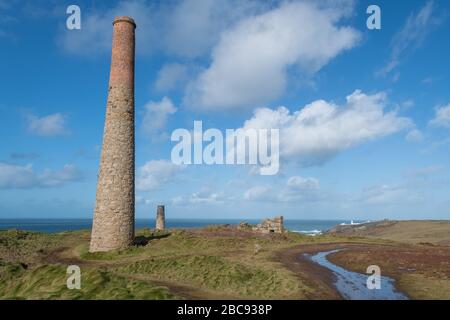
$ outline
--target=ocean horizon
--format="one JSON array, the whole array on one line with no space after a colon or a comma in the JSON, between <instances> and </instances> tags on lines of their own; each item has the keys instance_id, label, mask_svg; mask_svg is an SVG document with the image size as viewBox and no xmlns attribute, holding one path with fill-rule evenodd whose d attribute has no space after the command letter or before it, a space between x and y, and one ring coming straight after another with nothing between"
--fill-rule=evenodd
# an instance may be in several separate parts
<instances>
[{"instance_id":1,"label":"ocean horizon","mask_svg":"<svg viewBox=\"0 0 450 320\"><path fill-rule=\"evenodd\" d=\"M17 219L0 219L0 230L18 229L20 230L41 232L50 233L54 233L87 229L91 229L92 225L92 219L85 219L81 218L75 219L42 219L34 218L32 219L21 218ZM307 220L285 219L284 222L285 228L290 231L313 235L321 233L341 223L349 223L349 220ZM166 228L199 228L211 225L234 224L238 224L243 221L253 224L259 223L263 219L191 219L174 218L170 219L166 219ZM136 229L147 228L155 228L155 219L136 219ZM354 222L364 222L355 219Z\"/></svg>"}]
</instances>

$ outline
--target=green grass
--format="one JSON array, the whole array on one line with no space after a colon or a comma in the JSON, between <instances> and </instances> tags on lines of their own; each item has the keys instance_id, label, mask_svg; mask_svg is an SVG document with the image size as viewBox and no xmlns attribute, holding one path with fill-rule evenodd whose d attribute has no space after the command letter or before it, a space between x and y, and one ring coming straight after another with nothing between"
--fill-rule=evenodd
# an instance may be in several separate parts
<instances>
[{"instance_id":1,"label":"green grass","mask_svg":"<svg viewBox=\"0 0 450 320\"><path fill-rule=\"evenodd\" d=\"M10 267L9 274L3 274L9 281L0 281L0 299L170 299L175 297L165 288L152 285L146 282L127 278L122 276L115 275L107 270L87 269L82 269L81 274L81 290L73 290L68 289L66 284L67 276L65 267L61 265L44 265L29 271L19 271L14 267Z\"/></svg>"},{"instance_id":2,"label":"green grass","mask_svg":"<svg viewBox=\"0 0 450 320\"><path fill-rule=\"evenodd\" d=\"M51 234L14 230L0 231L0 299L168 299L176 297L165 288L153 285L147 282L116 275L105 269L82 267L81 290L67 290L66 281L68 276L64 265L48 265L42 264L41 259L52 251L62 247L78 247L86 248L89 233L85 231L69 232ZM132 249L128 254L132 255Z\"/></svg>"},{"instance_id":3,"label":"green grass","mask_svg":"<svg viewBox=\"0 0 450 320\"><path fill-rule=\"evenodd\" d=\"M169 233L154 233L149 230L140 230L137 235L142 237L146 237L149 241L147 245L135 247L126 250L101 253L89 253L87 244L79 248L80 258L90 261L104 261L111 264L117 263L121 265L110 270L122 274L131 274L150 279L176 284L182 284L223 295L239 298L296 298L303 297L305 292L311 289L306 287L289 271L270 261L270 257L276 249L297 244L308 239L304 236L296 234L288 234L284 237L273 238L256 236L243 238L224 236L205 236L182 230L173 230ZM256 244L262 249L258 254L254 253ZM208 228L204 231L213 232L218 230Z\"/></svg>"},{"instance_id":4,"label":"green grass","mask_svg":"<svg viewBox=\"0 0 450 320\"><path fill-rule=\"evenodd\" d=\"M34 232L15 230L8 230L6 231L0 231L0 258L4 260L13 262L16 261L20 261L26 263L33 261L37 257L55 248L60 245L61 236L57 234L47 234Z\"/></svg>"},{"instance_id":5,"label":"green grass","mask_svg":"<svg viewBox=\"0 0 450 320\"><path fill-rule=\"evenodd\" d=\"M300 287L298 280L294 277L289 275L281 270L264 267L259 264L253 266L241 263L222 257L206 255L191 255L187 256L181 256L160 258L159 257L133 263L133 264L118 268L117 271L121 273L146 275L156 279L184 283L201 287L208 290L212 290L243 297L268 298L291 298L299 296Z\"/></svg>"},{"instance_id":6,"label":"green grass","mask_svg":"<svg viewBox=\"0 0 450 320\"><path fill-rule=\"evenodd\" d=\"M175 230L168 232L154 232L148 229L138 230L137 235L141 244L125 250L102 253L88 253L89 231L81 231L50 234L12 230L0 232L0 299L170 299L179 296L206 298L267 299L300 299L313 296L316 289L313 283L297 276L274 259L277 251L303 244L346 242L386 245L394 245L392 240L372 239L339 235L326 235L311 237L289 232L283 235L263 236L256 234L227 234L226 229L214 226L195 231ZM399 285L407 292L417 292L417 298L436 297L448 297L448 284L430 277L406 278L401 277ZM78 261L82 271L81 290L69 290L66 286L68 261Z\"/></svg>"},{"instance_id":7,"label":"green grass","mask_svg":"<svg viewBox=\"0 0 450 320\"><path fill-rule=\"evenodd\" d=\"M155 280L168 285L181 285L200 290L200 296L209 297L211 293L214 297L292 299L303 298L314 290L278 263L272 261L275 251L302 243L331 242L342 240L342 237L334 236L310 237L295 233L287 233L282 236L267 237L249 234L245 236L230 236L220 227L211 226L197 233L183 230L172 230L168 232L157 232L147 229L138 230L137 236L141 241L141 245L125 250L100 253L88 253L89 231L82 231L48 234L13 230L0 232L0 257L4 263L0 267L0 298L17 299L145 299L171 298L169 290L150 284ZM60 248L72 248L65 253L73 258L81 259L82 269L82 290L68 290L65 285L66 276L65 269L66 265L43 265L46 255ZM255 247L261 248L255 254Z\"/></svg>"},{"instance_id":8,"label":"green grass","mask_svg":"<svg viewBox=\"0 0 450 320\"><path fill-rule=\"evenodd\" d=\"M88 243L83 243L85 244L78 247L78 252L81 258L87 260L91 260L110 261L120 259L132 258L133 257L138 256L143 253L147 250L145 243L147 244L152 241L169 237L172 233L165 231L153 231L149 229L141 229L136 232L136 239L144 241L144 244L136 245L132 247L125 250L114 250L107 252L98 252L92 253L88 251Z\"/></svg>"},{"instance_id":9,"label":"green grass","mask_svg":"<svg viewBox=\"0 0 450 320\"><path fill-rule=\"evenodd\" d=\"M26 270L26 268L24 264L7 262L0 259L0 287L5 284L9 281L14 281L16 278L21 276Z\"/></svg>"},{"instance_id":10,"label":"green grass","mask_svg":"<svg viewBox=\"0 0 450 320\"><path fill-rule=\"evenodd\" d=\"M297 244L308 239L301 235L289 234L284 237L254 237L238 238L223 236L206 236L181 230L173 230L169 233L153 232L149 230L139 230L137 234L146 245L136 246L126 250L103 253L88 253L88 233L84 232L53 234L45 234L17 231L0 232L0 243L1 257L8 257L0 267L0 299L153 299L173 297L168 289L152 285L152 279L175 285L180 284L214 293L219 297L224 295L236 298L296 298L303 297L303 292L312 290L303 286L291 272L270 261L270 257L276 249ZM73 254L86 263L82 268L82 290L70 290L66 288L66 265L48 265L42 264L46 254L61 247L74 248L67 254ZM256 244L262 248L256 256L254 249ZM34 261L29 265L21 265L25 261ZM21 253L14 255L17 250Z\"/></svg>"},{"instance_id":11,"label":"green grass","mask_svg":"<svg viewBox=\"0 0 450 320\"><path fill-rule=\"evenodd\" d=\"M400 276L399 283L399 288L405 292L408 292L413 299L421 299L444 300L450 300L450 279L446 278L441 278L433 277L421 274L404 274Z\"/></svg>"}]
</instances>

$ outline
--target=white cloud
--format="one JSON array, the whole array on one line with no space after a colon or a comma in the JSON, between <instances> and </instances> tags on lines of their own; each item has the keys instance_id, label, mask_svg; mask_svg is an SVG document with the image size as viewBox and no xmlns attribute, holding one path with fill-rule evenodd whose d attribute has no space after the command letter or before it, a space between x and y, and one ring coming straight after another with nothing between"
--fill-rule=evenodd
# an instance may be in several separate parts
<instances>
[{"instance_id":1,"label":"white cloud","mask_svg":"<svg viewBox=\"0 0 450 320\"><path fill-rule=\"evenodd\" d=\"M138 205L149 205L153 203L153 202L155 202L150 199L148 199L140 195L136 195L135 199L135 203Z\"/></svg>"},{"instance_id":2,"label":"white cloud","mask_svg":"<svg viewBox=\"0 0 450 320\"><path fill-rule=\"evenodd\" d=\"M14 35L11 30L13 30L13 29L10 25L19 21L16 17L14 10L14 5L15 7L16 1L14 0L10 0L6 1L2 0L0 2L0 38L14 38Z\"/></svg>"},{"instance_id":3,"label":"white cloud","mask_svg":"<svg viewBox=\"0 0 450 320\"><path fill-rule=\"evenodd\" d=\"M217 9L227 2L217 1L219 5L215 5L213 1L203 0L189 0L187 1L182 1L173 9L172 14L168 17L167 32L165 40L165 45L168 51L180 56L195 57L203 54L208 51L215 41L223 26L219 24L224 21ZM207 30L210 32L205 32Z\"/></svg>"},{"instance_id":4,"label":"white cloud","mask_svg":"<svg viewBox=\"0 0 450 320\"><path fill-rule=\"evenodd\" d=\"M417 14L411 14L408 18L405 24L399 32L394 35L391 44L391 55L390 60L385 67L378 71L378 75L386 76L391 72L399 65L402 58L406 55L410 53L422 44L434 26L438 25L440 20L435 17L434 1L428 1L420 10Z\"/></svg>"},{"instance_id":5,"label":"white cloud","mask_svg":"<svg viewBox=\"0 0 450 320\"><path fill-rule=\"evenodd\" d=\"M165 19L167 23L163 30L165 51L171 54L184 57L192 58L208 54L211 49L217 42L223 31L231 26L232 24L246 16L255 14L259 12L269 5L261 1L221 0L186 0L184 1L179 1L175 7L171 9Z\"/></svg>"},{"instance_id":6,"label":"white cloud","mask_svg":"<svg viewBox=\"0 0 450 320\"><path fill-rule=\"evenodd\" d=\"M280 129L280 155L286 159L294 159L305 165L316 165L324 163L342 151L362 143L372 141L395 133L401 130L412 126L412 121L407 118L400 117L393 111L385 111L386 101L386 95L382 93L367 95L357 90L346 98L346 102L342 107L333 103L320 100L315 101L292 113L285 107L280 107L276 109L262 108L255 110L253 117L245 122L243 128L267 129L276 128Z\"/></svg>"},{"instance_id":7,"label":"white cloud","mask_svg":"<svg viewBox=\"0 0 450 320\"><path fill-rule=\"evenodd\" d=\"M284 189L281 192L279 196L280 200L284 202L293 202L314 201L318 200L321 196L320 191L319 192L320 187L319 180L315 178L309 177L305 178L298 176L294 176L289 178Z\"/></svg>"},{"instance_id":8,"label":"white cloud","mask_svg":"<svg viewBox=\"0 0 450 320\"><path fill-rule=\"evenodd\" d=\"M251 201L260 200L272 200L273 198L273 191L270 187L266 186L255 186L245 191L244 195L244 199L247 200Z\"/></svg>"},{"instance_id":9,"label":"white cloud","mask_svg":"<svg viewBox=\"0 0 450 320\"><path fill-rule=\"evenodd\" d=\"M368 205L392 205L408 203L415 202L420 202L424 201L423 197L420 192L419 192L412 187L404 184L384 184L367 188L363 190L361 195L358 201Z\"/></svg>"},{"instance_id":10,"label":"white cloud","mask_svg":"<svg viewBox=\"0 0 450 320\"><path fill-rule=\"evenodd\" d=\"M220 203L224 201L225 197L223 192L214 192L207 188L204 188L198 192L193 193L189 200L192 204L213 203Z\"/></svg>"},{"instance_id":11,"label":"white cloud","mask_svg":"<svg viewBox=\"0 0 450 320\"><path fill-rule=\"evenodd\" d=\"M409 142L422 142L424 139L423 133L420 131L416 129L412 129L406 136L406 140Z\"/></svg>"},{"instance_id":12,"label":"white cloud","mask_svg":"<svg viewBox=\"0 0 450 320\"><path fill-rule=\"evenodd\" d=\"M369 204L385 204L397 201L401 198L405 196L406 191L403 187L394 185L379 185L381 186L376 186L368 188L364 190L360 199L362 201Z\"/></svg>"},{"instance_id":13,"label":"white cloud","mask_svg":"<svg viewBox=\"0 0 450 320\"><path fill-rule=\"evenodd\" d=\"M440 107L436 109L436 111L435 118L428 123L432 126L439 127L450 127L450 103L446 106Z\"/></svg>"},{"instance_id":14,"label":"white cloud","mask_svg":"<svg viewBox=\"0 0 450 320\"><path fill-rule=\"evenodd\" d=\"M162 67L158 73L157 78L155 82L155 86L156 90L166 92L164 91L169 91L173 90L177 88L187 80L188 76L188 67L185 65L177 63L169 63L171 64L166 64Z\"/></svg>"},{"instance_id":15,"label":"white cloud","mask_svg":"<svg viewBox=\"0 0 450 320\"><path fill-rule=\"evenodd\" d=\"M401 103L401 107L406 108L404 109L408 109L414 106L415 104L414 100L409 99L409 100L404 101Z\"/></svg>"},{"instance_id":16,"label":"white cloud","mask_svg":"<svg viewBox=\"0 0 450 320\"><path fill-rule=\"evenodd\" d=\"M65 51L71 54L88 55L107 52L110 50L112 38L112 23L115 16L132 16L138 26L136 30L136 37L139 44L136 48L137 52L144 54L152 52L159 36L156 27L161 22L161 18L156 14L161 11L156 5L148 4L145 1L139 0L134 1L120 1L117 6L107 10L102 11L91 8L91 10L82 10L82 21L81 30L77 31L67 30L67 28L62 29L58 39L58 42Z\"/></svg>"},{"instance_id":17,"label":"white cloud","mask_svg":"<svg viewBox=\"0 0 450 320\"><path fill-rule=\"evenodd\" d=\"M189 203L187 201L185 196L176 196L177 197L173 197L171 200L172 205L177 206L183 206Z\"/></svg>"},{"instance_id":18,"label":"white cloud","mask_svg":"<svg viewBox=\"0 0 450 320\"><path fill-rule=\"evenodd\" d=\"M148 191L153 190L164 184L171 182L175 178L175 174L179 172L183 167L178 165L173 164L171 161L165 160L151 160L146 163L138 169L138 175L136 181L136 189L140 191Z\"/></svg>"},{"instance_id":19,"label":"white cloud","mask_svg":"<svg viewBox=\"0 0 450 320\"><path fill-rule=\"evenodd\" d=\"M75 165L71 164L66 164L61 170L55 171L49 170L45 170L39 177L40 182L41 186L46 187L55 187L64 185L68 182L81 180L82 176L81 172Z\"/></svg>"},{"instance_id":20,"label":"white cloud","mask_svg":"<svg viewBox=\"0 0 450 320\"><path fill-rule=\"evenodd\" d=\"M192 83L188 87L184 102L188 105L200 109L221 109L244 107L251 107L268 102L283 93L286 88L288 80L288 69L294 69L303 73L310 74L318 71L332 59L342 52L355 46L361 36L355 29L338 25L340 21L347 13L348 8L334 6L333 10L326 9L313 2L306 2L284 3L271 11L244 19L234 27L222 34L220 42L213 50L211 65Z\"/></svg>"},{"instance_id":21,"label":"white cloud","mask_svg":"<svg viewBox=\"0 0 450 320\"><path fill-rule=\"evenodd\" d=\"M439 80L438 78L431 76L429 76L425 78L421 81L422 84L427 85L431 85L438 80Z\"/></svg>"},{"instance_id":22,"label":"white cloud","mask_svg":"<svg viewBox=\"0 0 450 320\"><path fill-rule=\"evenodd\" d=\"M97 53L104 53L111 49L112 22L115 16L131 16L137 24L136 33L136 40L139 45L136 48L138 54L147 54L157 52L162 52L170 55L188 58L195 58L207 54L218 40L222 31L244 16L257 12L268 5L260 1L222 0L186 0L153 2L141 0L132 0L128 1L121 1L114 7L102 11L91 8L83 11L82 30L78 32L73 32L65 29L61 30L58 42L65 51L72 54L91 55Z\"/></svg>"},{"instance_id":23,"label":"white cloud","mask_svg":"<svg viewBox=\"0 0 450 320\"><path fill-rule=\"evenodd\" d=\"M428 145L422 150L421 151L422 154L428 154L435 151L436 150L442 148L448 148L450 145L450 137L445 137L447 138L440 139L436 141L435 141Z\"/></svg>"},{"instance_id":24,"label":"white cloud","mask_svg":"<svg viewBox=\"0 0 450 320\"><path fill-rule=\"evenodd\" d=\"M188 196L179 196L172 198L172 204L176 206L193 205L218 204L223 204L227 200L231 200L225 196L224 192L213 192L210 188L204 187L199 192L195 192Z\"/></svg>"},{"instance_id":25,"label":"white cloud","mask_svg":"<svg viewBox=\"0 0 450 320\"><path fill-rule=\"evenodd\" d=\"M30 188L35 186L39 184L37 176L33 170L31 165L23 166L14 165L10 165L5 163L0 163L0 188L4 189L9 188Z\"/></svg>"},{"instance_id":26,"label":"white cloud","mask_svg":"<svg viewBox=\"0 0 450 320\"><path fill-rule=\"evenodd\" d=\"M442 173L446 168L435 164L424 167L406 171L403 175L403 179L398 182L373 185L363 189L360 194L356 199L357 202L368 205L381 205L398 206L402 207L406 204L411 203L418 204L429 203L436 191L449 187L448 181L442 179Z\"/></svg>"},{"instance_id":27,"label":"white cloud","mask_svg":"<svg viewBox=\"0 0 450 320\"><path fill-rule=\"evenodd\" d=\"M411 171L406 174L407 177L417 178L420 177L427 177L434 174L441 172L444 170L444 167L443 167L439 165L432 165L426 167Z\"/></svg>"},{"instance_id":28,"label":"white cloud","mask_svg":"<svg viewBox=\"0 0 450 320\"><path fill-rule=\"evenodd\" d=\"M311 177L292 176L287 181L285 185L281 188L272 186L261 185L252 187L245 191L244 196L244 200L251 201L290 202L314 202L324 197L320 189L320 184L318 179Z\"/></svg>"},{"instance_id":29,"label":"white cloud","mask_svg":"<svg viewBox=\"0 0 450 320\"><path fill-rule=\"evenodd\" d=\"M154 138L158 138L161 134L161 132L165 127L169 116L175 113L177 110L172 101L168 97L164 97L160 102L151 101L144 106L145 112L143 118L141 129L143 133L149 137Z\"/></svg>"},{"instance_id":30,"label":"white cloud","mask_svg":"<svg viewBox=\"0 0 450 320\"><path fill-rule=\"evenodd\" d=\"M33 115L28 115L27 118L28 124L27 122L28 131L31 133L42 136L53 136L64 135L69 132L66 126L66 117L60 113L57 113L46 116L40 117Z\"/></svg>"},{"instance_id":31,"label":"white cloud","mask_svg":"<svg viewBox=\"0 0 450 320\"><path fill-rule=\"evenodd\" d=\"M47 169L40 175L35 172L30 164L25 166L6 164L8 163L0 163L0 188L5 189L16 188L20 188L24 189L28 188L47 187L60 187L70 182L82 180L83 176L80 170L74 164L67 164L60 170L55 171Z\"/></svg>"}]
</instances>

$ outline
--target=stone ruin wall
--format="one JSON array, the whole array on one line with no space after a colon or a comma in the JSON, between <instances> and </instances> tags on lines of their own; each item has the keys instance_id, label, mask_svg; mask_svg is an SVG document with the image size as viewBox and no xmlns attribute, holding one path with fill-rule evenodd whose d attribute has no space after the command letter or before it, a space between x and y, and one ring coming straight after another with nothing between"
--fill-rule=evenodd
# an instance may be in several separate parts
<instances>
[{"instance_id":1,"label":"stone ruin wall","mask_svg":"<svg viewBox=\"0 0 450 320\"><path fill-rule=\"evenodd\" d=\"M279 216L273 218L265 219L260 223L256 225L251 225L243 221L240 225L239 223L238 229L243 230L252 231L262 233L282 233L285 231L284 226L284 221L283 216Z\"/></svg>"}]
</instances>

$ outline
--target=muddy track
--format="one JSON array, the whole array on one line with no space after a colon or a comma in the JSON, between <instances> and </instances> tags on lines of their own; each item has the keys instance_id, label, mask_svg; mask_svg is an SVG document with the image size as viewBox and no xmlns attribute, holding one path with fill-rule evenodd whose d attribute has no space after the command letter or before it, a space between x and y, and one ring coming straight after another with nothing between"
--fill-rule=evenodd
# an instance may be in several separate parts
<instances>
[{"instance_id":1,"label":"muddy track","mask_svg":"<svg viewBox=\"0 0 450 320\"><path fill-rule=\"evenodd\" d=\"M289 249L278 251L275 256L275 260L281 263L286 268L294 273L299 279L299 280L308 285L308 287L315 288L314 292L308 294L307 299L343 299L333 285L334 277L331 271L313 262L303 255L305 253L314 253L319 251L337 248L342 248L342 244L335 244L324 245L320 248L315 245L299 245Z\"/></svg>"},{"instance_id":2,"label":"muddy track","mask_svg":"<svg viewBox=\"0 0 450 320\"><path fill-rule=\"evenodd\" d=\"M83 260L78 257L74 251L74 248L66 247L62 247L52 251L48 254L42 257L41 260L43 264L58 264L69 265L88 266L99 266L98 262L92 261Z\"/></svg>"},{"instance_id":3,"label":"muddy track","mask_svg":"<svg viewBox=\"0 0 450 320\"><path fill-rule=\"evenodd\" d=\"M296 274L302 282L308 284L308 286L315 288L314 292L308 295L308 299L342 299L342 297L335 287L334 284L335 277L332 271L311 261L305 254L312 255L319 252L341 249L363 248L368 246L367 244L347 243L333 243L313 244L299 245L289 249L278 251L275 257L275 259L288 269Z\"/></svg>"},{"instance_id":4,"label":"muddy track","mask_svg":"<svg viewBox=\"0 0 450 320\"><path fill-rule=\"evenodd\" d=\"M405 272L403 265L409 265L414 263L426 271L426 267L431 268L428 272L445 268L445 261L450 255L450 248L442 247L424 248L402 243L383 244L351 243L341 242L343 243L328 243L299 245L289 249L277 252L276 259L288 269L295 273L300 279L317 290L307 298L314 299L343 299L334 287L334 275L332 271L317 264L311 261L305 254L312 255L321 252L339 249L346 249L338 254L330 255L329 260L333 263L346 269L361 273L364 271L354 269L353 265L348 263L353 257L359 253L366 253L371 252L381 261L388 262L392 255L396 257L395 261L391 265L387 265L385 273L398 283L399 276ZM409 294L402 292L407 296Z\"/></svg>"}]
</instances>

